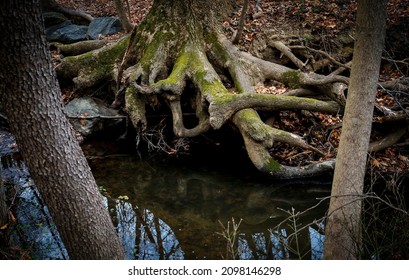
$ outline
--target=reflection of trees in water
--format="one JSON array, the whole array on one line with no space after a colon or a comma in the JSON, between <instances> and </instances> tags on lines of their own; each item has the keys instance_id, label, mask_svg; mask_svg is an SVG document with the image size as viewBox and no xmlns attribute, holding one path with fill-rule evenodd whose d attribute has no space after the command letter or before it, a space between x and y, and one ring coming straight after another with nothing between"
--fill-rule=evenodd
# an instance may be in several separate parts
<instances>
[{"instance_id":1,"label":"reflection of trees in water","mask_svg":"<svg viewBox=\"0 0 409 280\"><path fill-rule=\"evenodd\" d=\"M177 239L171 228L167 224L157 217L147 209L141 209L137 207L133 208L129 202L117 201L115 205L118 233L121 240L125 248L126 259L163 259L161 260L183 259L183 252Z\"/></svg>"},{"instance_id":2,"label":"reflection of trees in water","mask_svg":"<svg viewBox=\"0 0 409 280\"><path fill-rule=\"evenodd\" d=\"M118 220L129 223L117 226L122 233L121 237L130 248L126 249L128 257L151 258L220 259L225 255L226 241L215 233L221 230L218 221L225 223L233 217L244 220L239 229L240 233L238 244L241 259L275 259L300 258L293 250L294 245L291 240L285 241L285 237L292 233L291 229L284 224L284 233L280 241L269 231L288 216L280 208L286 210L293 207L300 211L309 208L317 203L316 197L328 196L329 186L307 186L277 185L240 180L238 176L232 176L209 170L200 170L182 166L162 165L135 160L115 158L100 163L94 163L94 174L98 183L107 188L113 197L128 196L129 201L115 211L124 211L128 214L117 214ZM312 252L321 250L318 243L312 249L312 240L318 235L307 227L298 237L302 245L300 254L308 258L316 258L317 254ZM327 205L321 205L321 207L299 218L299 222L304 226L325 214Z\"/></svg>"},{"instance_id":3,"label":"reflection of trees in water","mask_svg":"<svg viewBox=\"0 0 409 280\"><path fill-rule=\"evenodd\" d=\"M147 209L135 208L128 202L116 201L115 208L117 226L120 238L125 248L126 257L129 259L184 259L186 254L183 250L183 244L188 242L179 239L170 226ZM254 259L258 260L269 259L295 259L299 258L316 259L322 259L324 236L311 226L298 234L299 241L303 246L298 251L294 248L293 239L287 239L288 234L286 229L281 229L280 232L268 230L261 232L244 232L239 234L237 242L238 259Z\"/></svg>"}]
</instances>

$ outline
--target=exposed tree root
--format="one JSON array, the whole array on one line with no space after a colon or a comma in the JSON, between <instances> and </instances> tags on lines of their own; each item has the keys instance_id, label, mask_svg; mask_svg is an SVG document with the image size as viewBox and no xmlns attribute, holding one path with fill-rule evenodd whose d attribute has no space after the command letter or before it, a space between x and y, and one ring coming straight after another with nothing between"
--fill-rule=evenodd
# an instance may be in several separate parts
<instances>
[{"instance_id":1,"label":"exposed tree root","mask_svg":"<svg viewBox=\"0 0 409 280\"><path fill-rule=\"evenodd\" d=\"M335 161L314 162L305 166L284 166L274 159L274 142L281 142L310 151L319 156L326 154L309 144L300 136L267 125L259 116L258 111L282 111L303 110L334 114L342 113L345 102L345 92L349 81L347 77L339 75L342 71L338 71L330 75L317 74L296 56L281 41L274 44L300 69L294 69L257 58L247 53L241 52L215 28L204 28L195 21L194 8L168 9L162 1L156 1L145 21L133 30L133 32L116 43L82 55L64 58L62 62L57 68L57 72L61 78L72 79L77 88L90 87L104 80L111 80L117 87L115 106L125 102L124 106L134 127L144 131L149 126L146 116L146 106L156 107L165 102L172 113L174 134L178 137L194 137L213 129L218 129L229 121L236 126L242 135L249 158L259 170L278 178L290 178L311 176L330 171L334 168ZM255 93L254 86L272 80L287 85L291 90L282 95L262 94ZM197 121L194 127L186 127L183 117L184 110L194 111ZM174 20L163 21L164 15ZM349 65L339 64L341 68L347 69ZM225 87L226 80L233 88ZM329 61L334 62L332 57L328 56Z\"/></svg>"},{"instance_id":2,"label":"exposed tree root","mask_svg":"<svg viewBox=\"0 0 409 280\"><path fill-rule=\"evenodd\" d=\"M84 19L90 22L94 19L91 15L81 10L64 7L60 5L54 0L41 0L41 4L42 4L44 10L49 11L54 11L62 13L70 16L79 17Z\"/></svg>"},{"instance_id":3,"label":"exposed tree root","mask_svg":"<svg viewBox=\"0 0 409 280\"><path fill-rule=\"evenodd\" d=\"M49 47L53 47L57 49L59 53L63 54L65 56L75 56L101 48L109 43L108 41L104 40L89 40L85 41L81 41L76 43L70 44L64 44L56 42L51 43Z\"/></svg>"}]
</instances>

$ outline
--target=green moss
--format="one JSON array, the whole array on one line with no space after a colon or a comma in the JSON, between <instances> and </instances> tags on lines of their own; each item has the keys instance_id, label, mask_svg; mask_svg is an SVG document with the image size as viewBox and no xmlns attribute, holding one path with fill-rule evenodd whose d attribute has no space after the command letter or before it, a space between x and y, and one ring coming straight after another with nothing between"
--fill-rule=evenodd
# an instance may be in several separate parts
<instances>
[{"instance_id":1,"label":"green moss","mask_svg":"<svg viewBox=\"0 0 409 280\"><path fill-rule=\"evenodd\" d=\"M189 54L185 52L181 52L177 59L170 75L164 80L159 81L156 85L156 86L167 85L179 85L183 80L187 70L189 66L190 56Z\"/></svg>"},{"instance_id":2,"label":"green moss","mask_svg":"<svg viewBox=\"0 0 409 280\"><path fill-rule=\"evenodd\" d=\"M93 51L82 54L81 55L68 57L64 59L64 63L67 64L67 69L73 69L68 75L72 78L79 75L79 73L90 76L103 78L109 76L117 59L121 58L127 46L129 41L129 37L127 36L113 45L102 48L96 51Z\"/></svg>"},{"instance_id":3,"label":"green moss","mask_svg":"<svg viewBox=\"0 0 409 280\"><path fill-rule=\"evenodd\" d=\"M265 167L269 173L275 173L279 171L280 171L281 167L280 163L279 163L275 160L273 158L269 157L266 161L266 163Z\"/></svg>"},{"instance_id":4,"label":"green moss","mask_svg":"<svg viewBox=\"0 0 409 280\"><path fill-rule=\"evenodd\" d=\"M294 70L295 71L288 71L283 73L282 76L283 82L289 86L291 88L296 88L299 86L300 80L299 72Z\"/></svg>"}]
</instances>

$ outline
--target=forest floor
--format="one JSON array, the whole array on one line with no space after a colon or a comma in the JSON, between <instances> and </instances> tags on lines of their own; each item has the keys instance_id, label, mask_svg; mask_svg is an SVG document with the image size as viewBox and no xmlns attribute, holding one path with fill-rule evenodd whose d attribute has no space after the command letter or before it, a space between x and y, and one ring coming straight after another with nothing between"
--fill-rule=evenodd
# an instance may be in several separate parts
<instances>
[{"instance_id":1,"label":"forest floor","mask_svg":"<svg viewBox=\"0 0 409 280\"><path fill-rule=\"evenodd\" d=\"M238 44L239 49L250 52L254 41L267 32L272 30L278 34L290 32L312 36L313 47L331 54L336 51L337 41L343 34L352 37L356 13L356 1L333 0L329 1L306 0L300 1L269 1L263 0L261 4L262 13L256 10L255 1L250 1L242 38ZM341 131L342 121L338 116L323 114L314 114L313 118L309 118L294 112L282 112L280 116L280 127L302 136L308 135L309 144L327 152L325 156L318 159L312 157L310 152L299 149L291 148L287 145L277 145L274 149L274 157L282 163L289 165L298 165L335 157ZM387 37L384 56L390 60L383 61L380 81L386 81L408 77L409 65L407 55L409 51L409 1L401 0L390 0L388 4L388 18ZM405 174L409 168L409 137L407 133L397 144L378 152L370 154L369 165L371 170L390 175ZM94 16L116 16L116 11L112 0L58 0L57 2L67 7L80 9ZM141 22L152 4L152 0L128 0L130 18L132 23L137 25ZM231 37L238 24L243 1L237 1L235 11L222 22L227 37ZM390 108L403 105L388 91L378 90L376 103ZM277 94L285 92L287 88L275 85L267 85L254 88L258 92ZM120 33L106 38L114 40L125 34ZM373 125L377 125L375 116ZM377 140L375 133L372 140Z\"/></svg>"}]
</instances>

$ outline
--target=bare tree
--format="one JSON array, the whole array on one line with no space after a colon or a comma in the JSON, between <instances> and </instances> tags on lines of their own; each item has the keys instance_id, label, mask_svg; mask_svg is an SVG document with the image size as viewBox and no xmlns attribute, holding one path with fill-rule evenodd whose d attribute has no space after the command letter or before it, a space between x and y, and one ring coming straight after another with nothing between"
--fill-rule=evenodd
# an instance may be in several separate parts
<instances>
[{"instance_id":1,"label":"bare tree","mask_svg":"<svg viewBox=\"0 0 409 280\"><path fill-rule=\"evenodd\" d=\"M328 220L326 226L325 259L354 259L359 257L361 238L361 207L367 154L371 130L373 112L381 59L384 42L386 23L386 10L387 0L358 0L357 29L351 75L341 137L337 157L332 189Z\"/></svg>"}]
</instances>

